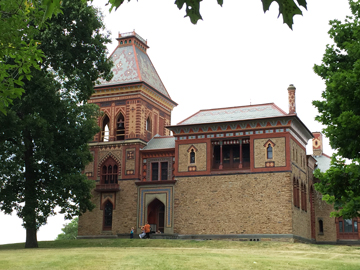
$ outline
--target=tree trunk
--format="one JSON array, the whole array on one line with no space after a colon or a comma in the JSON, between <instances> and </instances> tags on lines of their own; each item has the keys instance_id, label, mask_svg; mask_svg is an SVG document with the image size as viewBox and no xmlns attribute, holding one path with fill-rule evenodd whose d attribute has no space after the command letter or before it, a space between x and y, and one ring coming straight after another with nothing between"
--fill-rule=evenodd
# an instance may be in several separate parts
<instances>
[{"instance_id":1,"label":"tree trunk","mask_svg":"<svg viewBox=\"0 0 360 270\"><path fill-rule=\"evenodd\" d=\"M38 248L37 235L37 230L33 228L27 228L26 231L26 239L25 248Z\"/></svg>"},{"instance_id":2,"label":"tree trunk","mask_svg":"<svg viewBox=\"0 0 360 270\"><path fill-rule=\"evenodd\" d=\"M38 207L36 187L35 175L33 163L33 148L34 148L30 131L26 130L24 133L24 137L25 151L24 155L25 169L25 205L23 209L23 216L24 226L26 229L26 239L25 248L38 248L37 235L36 212L36 208Z\"/></svg>"}]
</instances>

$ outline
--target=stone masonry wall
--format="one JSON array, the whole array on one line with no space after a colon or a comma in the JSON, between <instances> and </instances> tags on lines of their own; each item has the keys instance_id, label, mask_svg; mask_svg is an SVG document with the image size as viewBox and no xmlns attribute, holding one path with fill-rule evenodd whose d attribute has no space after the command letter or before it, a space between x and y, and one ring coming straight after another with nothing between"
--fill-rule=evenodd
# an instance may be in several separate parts
<instances>
[{"instance_id":1,"label":"stone masonry wall","mask_svg":"<svg viewBox=\"0 0 360 270\"><path fill-rule=\"evenodd\" d=\"M270 161L274 161L275 163L275 167L277 167L286 166L285 143L285 138L267 138L265 139L255 139L254 142L254 147L255 151L254 156L255 164L255 168L261 168L265 167L265 162ZM267 159L267 145L265 146L263 145L269 141L270 139L275 145L273 148L273 159Z\"/></svg>"},{"instance_id":2,"label":"stone masonry wall","mask_svg":"<svg viewBox=\"0 0 360 270\"><path fill-rule=\"evenodd\" d=\"M129 233L131 228L132 227L136 227L137 213L137 188L134 181L119 181L120 188L121 190L116 193L116 207L113 211L112 231L103 231L103 210L100 210L100 203L101 197L99 192L93 191L93 197L92 201L96 206L94 210L90 212L89 211L82 215L79 219L78 235L83 236L107 234L113 234L113 235L125 233Z\"/></svg>"},{"instance_id":3,"label":"stone masonry wall","mask_svg":"<svg viewBox=\"0 0 360 270\"><path fill-rule=\"evenodd\" d=\"M263 173L261 174L245 174L179 178L175 186L174 215L174 232L181 234L292 234L292 190L290 178L290 173Z\"/></svg>"},{"instance_id":4,"label":"stone masonry wall","mask_svg":"<svg viewBox=\"0 0 360 270\"><path fill-rule=\"evenodd\" d=\"M178 167L179 172L187 172L188 170L188 166L196 166L196 170L199 171L205 171L207 162L206 163L206 158L207 152L206 154L207 147L206 143L196 143L192 144L183 144L179 145L179 169ZM195 153L195 163L190 163L190 154L187 150L192 146L194 146L197 150Z\"/></svg>"},{"instance_id":5,"label":"stone masonry wall","mask_svg":"<svg viewBox=\"0 0 360 270\"><path fill-rule=\"evenodd\" d=\"M315 191L314 190L315 204L315 233L316 241L319 242L335 242L337 239L335 219L334 217L330 217L330 213L334 210L333 206L326 203L326 202L322 201L322 196L319 192ZM320 233L319 228L319 219L323 219L323 234Z\"/></svg>"},{"instance_id":6,"label":"stone masonry wall","mask_svg":"<svg viewBox=\"0 0 360 270\"><path fill-rule=\"evenodd\" d=\"M299 192L299 199L300 207L298 208L294 206L294 203L292 203L293 215L293 231L294 235L302 237L311 240L311 210L309 198L308 185L309 187L308 178L306 172L302 170L293 164L292 167L292 175L291 179L295 178L299 180L299 185L301 186L300 182L301 183L305 183L307 192L306 193L306 211L301 209L301 188Z\"/></svg>"}]
</instances>

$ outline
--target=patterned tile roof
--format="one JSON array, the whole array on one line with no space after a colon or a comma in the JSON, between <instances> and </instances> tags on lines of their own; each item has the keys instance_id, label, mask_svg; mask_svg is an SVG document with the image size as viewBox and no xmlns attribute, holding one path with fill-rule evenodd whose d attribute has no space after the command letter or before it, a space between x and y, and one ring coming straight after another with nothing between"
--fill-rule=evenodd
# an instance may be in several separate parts
<instances>
[{"instance_id":1,"label":"patterned tile roof","mask_svg":"<svg viewBox=\"0 0 360 270\"><path fill-rule=\"evenodd\" d=\"M175 148L175 138L173 137L168 136L166 137L162 137L158 134L154 136L142 150L151 150L162 149L166 149Z\"/></svg>"},{"instance_id":2,"label":"patterned tile roof","mask_svg":"<svg viewBox=\"0 0 360 270\"><path fill-rule=\"evenodd\" d=\"M148 84L162 94L168 98L170 97L167 91L155 69L148 55L133 45L117 47L110 57L114 65L112 69L114 76L110 81L100 80L100 84L95 87L99 87L139 82L144 82Z\"/></svg>"},{"instance_id":3,"label":"patterned tile roof","mask_svg":"<svg viewBox=\"0 0 360 270\"><path fill-rule=\"evenodd\" d=\"M264 104L244 106L239 107L223 108L217 109L201 110L188 118L177 124L180 125L186 125L199 124L212 123L232 121L236 121L256 119L267 118L271 117L284 116L288 115L273 103L268 104Z\"/></svg>"}]
</instances>

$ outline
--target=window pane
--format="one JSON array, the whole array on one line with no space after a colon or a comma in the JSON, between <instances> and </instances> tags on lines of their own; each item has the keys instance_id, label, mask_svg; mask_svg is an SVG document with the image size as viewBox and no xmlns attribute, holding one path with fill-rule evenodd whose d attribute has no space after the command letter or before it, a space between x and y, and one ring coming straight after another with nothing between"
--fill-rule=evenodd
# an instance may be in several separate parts
<instances>
[{"instance_id":1,"label":"window pane","mask_svg":"<svg viewBox=\"0 0 360 270\"><path fill-rule=\"evenodd\" d=\"M112 203L108 202L107 202L105 206L104 213L104 225L107 227L111 227L112 225L112 215L113 207Z\"/></svg>"},{"instance_id":2,"label":"window pane","mask_svg":"<svg viewBox=\"0 0 360 270\"><path fill-rule=\"evenodd\" d=\"M339 232L343 232L343 222L341 221L339 221Z\"/></svg>"},{"instance_id":3,"label":"window pane","mask_svg":"<svg viewBox=\"0 0 360 270\"><path fill-rule=\"evenodd\" d=\"M239 163L240 161L240 145L234 145L232 149L233 153L233 163Z\"/></svg>"},{"instance_id":4,"label":"window pane","mask_svg":"<svg viewBox=\"0 0 360 270\"><path fill-rule=\"evenodd\" d=\"M230 163L230 156L231 150L231 146L227 145L225 145L221 148L223 148L223 162L224 164L229 163Z\"/></svg>"},{"instance_id":5,"label":"window pane","mask_svg":"<svg viewBox=\"0 0 360 270\"><path fill-rule=\"evenodd\" d=\"M354 232L358 232L358 225L357 221L354 221Z\"/></svg>"},{"instance_id":6,"label":"window pane","mask_svg":"<svg viewBox=\"0 0 360 270\"><path fill-rule=\"evenodd\" d=\"M220 163L220 147L219 145L215 145L214 148L213 159L214 157L214 162L213 164L218 166Z\"/></svg>"},{"instance_id":7,"label":"window pane","mask_svg":"<svg viewBox=\"0 0 360 270\"><path fill-rule=\"evenodd\" d=\"M161 180L168 180L168 162L162 162L161 165Z\"/></svg>"},{"instance_id":8,"label":"window pane","mask_svg":"<svg viewBox=\"0 0 360 270\"><path fill-rule=\"evenodd\" d=\"M273 157L272 146L269 144L267 148L267 159L272 159Z\"/></svg>"},{"instance_id":9,"label":"window pane","mask_svg":"<svg viewBox=\"0 0 360 270\"><path fill-rule=\"evenodd\" d=\"M344 231L346 232L350 232L354 231L352 229L352 221L351 219L347 219L345 220L344 221Z\"/></svg>"},{"instance_id":10,"label":"window pane","mask_svg":"<svg viewBox=\"0 0 360 270\"><path fill-rule=\"evenodd\" d=\"M192 149L190 153L190 163L195 163L195 153L193 149Z\"/></svg>"},{"instance_id":11,"label":"window pane","mask_svg":"<svg viewBox=\"0 0 360 270\"><path fill-rule=\"evenodd\" d=\"M321 220L319 220L319 232L321 233L325 232L323 230L323 221Z\"/></svg>"},{"instance_id":12,"label":"window pane","mask_svg":"<svg viewBox=\"0 0 360 270\"><path fill-rule=\"evenodd\" d=\"M158 180L158 163L152 163L152 179L150 180L154 181Z\"/></svg>"}]
</instances>

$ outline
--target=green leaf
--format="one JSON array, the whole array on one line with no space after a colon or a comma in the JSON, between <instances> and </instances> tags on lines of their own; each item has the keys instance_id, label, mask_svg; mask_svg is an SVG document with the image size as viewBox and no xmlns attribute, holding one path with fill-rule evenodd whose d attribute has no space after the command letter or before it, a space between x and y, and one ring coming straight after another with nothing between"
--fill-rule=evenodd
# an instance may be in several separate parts
<instances>
[{"instance_id":1,"label":"green leaf","mask_svg":"<svg viewBox=\"0 0 360 270\"><path fill-rule=\"evenodd\" d=\"M270 6L273 2L277 2L279 6L279 16L282 15L283 17L283 22L286 23L292 30L293 20L293 16L298 15L296 14L302 15L302 11L300 9L294 1L295 0L262 0L264 12L268 11L270 7ZM297 0L298 4L306 8L306 0Z\"/></svg>"}]
</instances>

